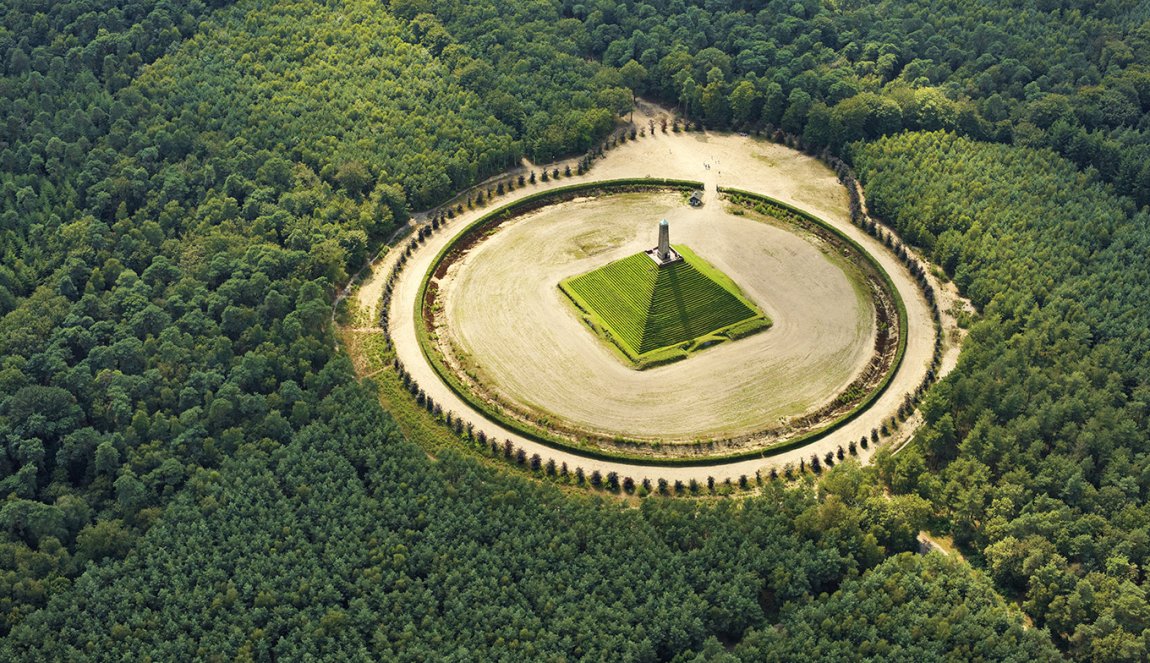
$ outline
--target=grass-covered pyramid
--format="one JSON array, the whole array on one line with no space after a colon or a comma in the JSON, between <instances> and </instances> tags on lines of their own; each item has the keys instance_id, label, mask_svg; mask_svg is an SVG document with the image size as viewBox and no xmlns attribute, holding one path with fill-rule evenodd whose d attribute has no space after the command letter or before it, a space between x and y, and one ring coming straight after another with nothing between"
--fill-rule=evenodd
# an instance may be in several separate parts
<instances>
[{"instance_id":1,"label":"grass-covered pyramid","mask_svg":"<svg viewBox=\"0 0 1150 663\"><path fill-rule=\"evenodd\" d=\"M674 248L683 259L660 266L643 252L608 264L591 272L564 280L559 286L586 315L585 319L592 327L608 335L633 362L641 363L653 359L664 361L680 358L697 349L764 329L771 324L766 316L742 294L732 281L685 246L677 244Z\"/></svg>"}]
</instances>

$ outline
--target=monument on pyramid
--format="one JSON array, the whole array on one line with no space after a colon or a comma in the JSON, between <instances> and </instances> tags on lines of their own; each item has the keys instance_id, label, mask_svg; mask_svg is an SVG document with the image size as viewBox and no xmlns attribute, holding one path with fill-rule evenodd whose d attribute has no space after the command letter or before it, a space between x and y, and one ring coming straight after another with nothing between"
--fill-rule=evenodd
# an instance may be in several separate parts
<instances>
[{"instance_id":1,"label":"monument on pyramid","mask_svg":"<svg viewBox=\"0 0 1150 663\"><path fill-rule=\"evenodd\" d=\"M664 219L659 222L659 236L657 246L645 252L655 263L661 267L678 262L683 260L682 256L677 253L670 245L669 236L669 225L668 220Z\"/></svg>"}]
</instances>

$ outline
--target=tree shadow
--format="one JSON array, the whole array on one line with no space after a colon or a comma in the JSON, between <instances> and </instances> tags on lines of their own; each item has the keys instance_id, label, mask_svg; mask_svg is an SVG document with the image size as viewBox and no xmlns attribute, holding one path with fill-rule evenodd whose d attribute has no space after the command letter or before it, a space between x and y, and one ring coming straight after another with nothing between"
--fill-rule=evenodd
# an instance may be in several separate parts
<instances>
[{"instance_id":1,"label":"tree shadow","mask_svg":"<svg viewBox=\"0 0 1150 663\"><path fill-rule=\"evenodd\" d=\"M667 277L669 286L673 295L673 301L681 329L689 338L691 334L689 318L678 277L678 271L673 264L667 267L668 273Z\"/></svg>"}]
</instances>

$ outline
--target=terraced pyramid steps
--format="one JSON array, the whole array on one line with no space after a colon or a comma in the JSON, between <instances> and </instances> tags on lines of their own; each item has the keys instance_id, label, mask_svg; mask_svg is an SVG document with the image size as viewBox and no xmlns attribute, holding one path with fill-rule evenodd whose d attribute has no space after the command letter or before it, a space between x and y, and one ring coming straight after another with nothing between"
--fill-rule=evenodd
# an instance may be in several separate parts
<instances>
[{"instance_id":1,"label":"terraced pyramid steps","mask_svg":"<svg viewBox=\"0 0 1150 663\"><path fill-rule=\"evenodd\" d=\"M638 253L584 274L564 280L559 286L583 313L583 319L592 329L604 335L622 350L632 362L641 363L657 354L664 362L682 358L699 349L770 327L770 319L728 278L684 245L674 245L674 249L683 259L659 266L646 253Z\"/></svg>"}]
</instances>

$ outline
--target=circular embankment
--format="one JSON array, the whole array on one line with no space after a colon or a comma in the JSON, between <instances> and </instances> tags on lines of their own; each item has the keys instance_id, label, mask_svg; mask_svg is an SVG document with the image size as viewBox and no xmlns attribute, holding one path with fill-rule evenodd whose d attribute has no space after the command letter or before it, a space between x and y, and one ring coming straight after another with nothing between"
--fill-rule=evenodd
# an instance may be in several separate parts
<instances>
[{"instance_id":1,"label":"circular embankment","mask_svg":"<svg viewBox=\"0 0 1150 663\"><path fill-rule=\"evenodd\" d=\"M846 193L831 171L815 160L780 146L743 137L690 134L660 134L629 143L608 153L589 175L521 188L503 199L511 201L566 184L657 174L705 182L707 211L722 208L715 186L720 185L766 194L818 217L874 258L905 305L905 350L885 389L863 410L832 432L799 448L777 451L767 456L715 462L710 466L653 464L636 460L615 460L549 444L493 419L458 395L457 391L441 378L419 344L421 323L413 314L425 274L454 236L487 212L469 212L449 222L447 230L431 235L410 257L394 284L388 331L398 359L410 375L444 409L471 422L489 438L507 440L530 455L537 453L560 464L642 480L734 479L788 464L798 465L799 459L826 453L868 434L896 413L908 395L921 385L930 368L936 333L930 309L909 272L882 244L850 224ZM668 367L671 371L750 341L753 337L707 350L690 360ZM753 288L722 257L706 256L748 291ZM583 329L578 331L585 349L603 353L602 342ZM944 345L943 372L953 365L958 345L949 341ZM372 306L378 295L371 280L360 293L360 301ZM375 274L388 274L399 252L375 266ZM650 242L639 223L628 241ZM764 298L778 326L786 315ZM531 228L531 218L507 226ZM954 322L944 315L943 329L952 330ZM873 452L873 448L858 450L863 461ZM596 252L592 235L584 252ZM728 219L732 227L752 219ZM761 336L765 339L780 329L770 329ZM567 323L578 323L569 309ZM934 283L937 293L947 292ZM942 301L944 312L950 301Z\"/></svg>"},{"instance_id":2,"label":"circular embankment","mask_svg":"<svg viewBox=\"0 0 1150 663\"><path fill-rule=\"evenodd\" d=\"M657 184L625 181L619 194L611 182L598 183L593 191L562 189L532 204L551 203L522 215L497 209L457 236L429 270L419 304L424 354L445 382L484 415L542 442L569 447L592 455L662 463L710 463L718 458L749 457L824 435L856 414L885 387L887 376L898 367L905 316L899 316L902 304L883 272L861 248L814 219L807 219L774 202L783 213L764 214L718 201L697 210L687 205L684 193ZM673 223L676 241L691 247L737 284L775 322L769 330L703 350L682 361L637 371L611 345L591 332L582 315L556 286L562 280L651 247L660 217Z\"/></svg>"}]
</instances>

